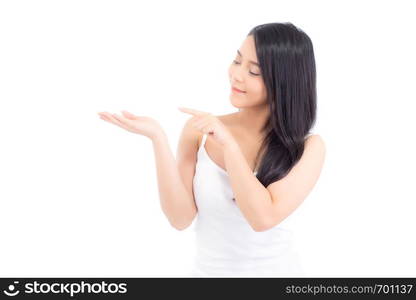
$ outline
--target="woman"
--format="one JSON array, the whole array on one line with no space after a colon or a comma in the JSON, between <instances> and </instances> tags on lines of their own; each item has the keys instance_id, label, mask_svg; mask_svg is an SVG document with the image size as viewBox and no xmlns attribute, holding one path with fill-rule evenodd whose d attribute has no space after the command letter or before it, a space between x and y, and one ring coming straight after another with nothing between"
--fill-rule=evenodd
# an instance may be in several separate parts
<instances>
[{"instance_id":1,"label":"woman","mask_svg":"<svg viewBox=\"0 0 416 300\"><path fill-rule=\"evenodd\" d=\"M123 111L123 115L100 112L101 118L132 132L149 137L153 143L156 161L159 192L162 210L174 228L182 230L191 225L196 217L195 227L197 250L191 276L238 277L277 276L292 277L304 275L303 269L292 243L293 239L288 220L310 192L318 180L325 158L325 145L320 135L310 133L316 119L316 70L312 42L304 32L291 23L269 23L254 27L243 42L229 68L229 78L231 86L230 101L239 112L220 116L188 108L180 108L181 111L192 115L185 125L180 138L176 161L169 147L166 135L157 121L149 117L139 116Z\"/></svg>"}]
</instances>

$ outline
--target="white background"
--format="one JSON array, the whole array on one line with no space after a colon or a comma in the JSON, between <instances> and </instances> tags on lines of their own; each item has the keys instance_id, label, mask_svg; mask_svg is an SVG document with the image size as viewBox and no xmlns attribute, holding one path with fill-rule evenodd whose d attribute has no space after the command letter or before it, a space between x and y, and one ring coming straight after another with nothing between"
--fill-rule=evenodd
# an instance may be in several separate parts
<instances>
[{"instance_id":1,"label":"white background","mask_svg":"<svg viewBox=\"0 0 416 300\"><path fill-rule=\"evenodd\" d=\"M210 112L217 115L237 111L229 102L230 89L227 71L237 50L252 27L269 22L291 22L305 31L313 41L317 68L318 100L318 119L314 131L322 136L327 146L326 161L318 183L297 212L301 217L296 224L296 243L308 276L349 277L416 276L415 208L415 77L416 61L415 24L411 1L258 1L0 1L0 209L0 276L114 276L135 277L184 276L191 264L194 248L192 227L180 232L172 228L160 209L153 149L150 140L98 119L97 111L117 113L124 110L157 118L168 135L172 151L175 155L180 132L189 115L180 112L176 107L183 106Z\"/></svg>"}]
</instances>

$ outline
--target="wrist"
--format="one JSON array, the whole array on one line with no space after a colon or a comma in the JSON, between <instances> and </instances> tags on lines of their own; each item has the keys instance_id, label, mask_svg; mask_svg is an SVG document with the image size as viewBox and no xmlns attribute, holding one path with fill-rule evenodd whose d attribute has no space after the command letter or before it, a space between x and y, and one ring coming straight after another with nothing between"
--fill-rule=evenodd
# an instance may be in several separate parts
<instances>
[{"instance_id":1,"label":"wrist","mask_svg":"<svg viewBox=\"0 0 416 300\"><path fill-rule=\"evenodd\" d=\"M162 143L166 141L167 141L167 137L164 131L162 131L158 132L158 133L151 137L151 139L154 144L157 143Z\"/></svg>"}]
</instances>

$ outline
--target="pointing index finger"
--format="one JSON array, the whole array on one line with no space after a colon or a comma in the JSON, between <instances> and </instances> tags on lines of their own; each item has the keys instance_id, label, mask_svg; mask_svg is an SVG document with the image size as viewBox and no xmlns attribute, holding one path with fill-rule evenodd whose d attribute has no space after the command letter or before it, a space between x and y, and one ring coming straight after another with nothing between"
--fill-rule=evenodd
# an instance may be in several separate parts
<instances>
[{"instance_id":1,"label":"pointing index finger","mask_svg":"<svg viewBox=\"0 0 416 300\"><path fill-rule=\"evenodd\" d=\"M196 116L199 115L203 115L208 113L201 111L193 109L182 107L178 107L178 109L185 113L188 113Z\"/></svg>"}]
</instances>

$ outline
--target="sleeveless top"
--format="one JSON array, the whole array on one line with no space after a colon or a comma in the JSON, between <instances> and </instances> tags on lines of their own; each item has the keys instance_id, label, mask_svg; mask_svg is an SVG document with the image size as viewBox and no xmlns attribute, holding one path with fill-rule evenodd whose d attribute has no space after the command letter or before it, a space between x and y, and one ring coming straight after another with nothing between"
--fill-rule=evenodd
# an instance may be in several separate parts
<instances>
[{"instance_id":1,"label":"sleeveless top","mask_svg":"<svg viewBox=\"0 0 416 300\"><path fill-rule=\"evenodd\" d=\"M215 163L209 156L205 148L206 134L204 134L197 155L197 160L193 182L193 189L196 205L198 210L194 226L196 250L190 276L195 277L260 277L289 277L304 276L303 268L298 255L293 246L293 232L289 227L292 216L296 211L274 227L265 231L259 232L254 231L240 210L235 201L227 172Z\"/></svg>"}]
</instances>

